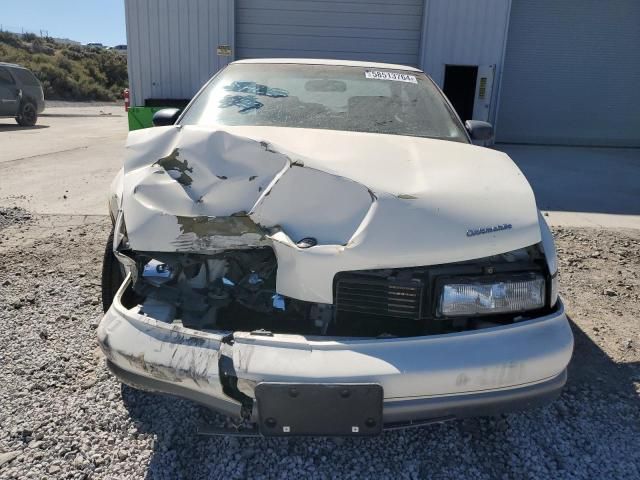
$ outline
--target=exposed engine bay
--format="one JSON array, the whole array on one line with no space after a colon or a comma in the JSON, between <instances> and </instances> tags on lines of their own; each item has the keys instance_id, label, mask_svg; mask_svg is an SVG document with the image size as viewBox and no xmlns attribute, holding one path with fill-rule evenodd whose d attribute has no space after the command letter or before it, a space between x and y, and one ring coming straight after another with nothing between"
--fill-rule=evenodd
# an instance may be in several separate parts
<instances>
[{"instance_id":1,"label":"exposed engine bay","mask_svg":"<svg viewBox=\"0 0 640 480\"><path fill-rule=\"evenodd\" d=\"M437 302L440 279L461 276L477 276L489 278L506 274L513 276L519 272L538 272L548 278L544 257L538 245L470 262L437 266L341 272L334 279L334 304L325 304L303 301L278 294L276 290L277 259L271 247L259 247L243 250L233 249L214 255L167 253L135 253L137 277L133 282L133 295L129 295L129 308L139 308L139 313L161 321L203 331L247 331L259 335L285 333L315 336L388 338L463 331L507 324L532 318L540 314L540 310L517 315L494 315L487 317L440 318L434 307Z\"/></svg>"},{"instance_id":2,"label":"exposed engine bay","mask_svg":"<svg viewBox=\"0 0 640 480\"><path fill-rule=\"evenodd\" d=\"M154 254L154 259L140 254L137 259L140 264L140 277L134 284L135 293L144 299L141 305L141 313L166 322L179 323L188 328L207 330L259 330L283 332L298 328L300 333L312 333L314 329L306 328L302 320L309 315L310 303L286 298L276 293L275 288L276 259L272 249L268 247L260 247L250 250L232 250L213 256L182 254Z\"/></svg>"}]
</instances>

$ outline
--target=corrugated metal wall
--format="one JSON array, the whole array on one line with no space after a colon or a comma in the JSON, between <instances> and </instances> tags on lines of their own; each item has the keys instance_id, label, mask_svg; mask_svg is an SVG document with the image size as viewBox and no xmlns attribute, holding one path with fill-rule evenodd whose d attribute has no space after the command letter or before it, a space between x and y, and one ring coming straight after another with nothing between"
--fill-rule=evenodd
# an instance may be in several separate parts
<instances>
[{"instance_id":1,"label":"corrugated metal wall","mask_svg":"<svg viewBox=\"0 0 640 480\"><path fill-rule=\"evenodd\" d=\"M229 57L218 57L216 49L219 44L234 45L234 0L125 0L125 8L127 31L129 80L132 105L143 106L146 99L153 98L187 99L192 97L211 76L229 61Z\"/></svg>"},{"instance_id":2,"label":"corrugated metal wall","mask_svg":"<svg viewBox=\"0 0 640 480\"><path fill-rule=\"evenodd\" d=\"M500 75L511 0L428 0L428 6L426 22L426 32L423 40L421 62L423 70L432 77L438 85L443 86L446 65L496 65L489 119L493 120Z\"/></svg>"},{"instance_id":3,"label":"corrugated metal wall","mask_svg":"<svg viewBox=\"0 0 640 480\"><path fill-rule=\"evenodd\" d=\"M444 81L445 65L469 65L500 64L504 45L510 0L429 0L426 27L426 33L423 46L422 63L423 68L441 87Z\"/></svg>"},{"instance_id":4,"label":"corrugated metal wall","mask_svg":"<svg viewBox=\"0 0 640 480\"><path fill-rule=\"evenodd\" d=\"M640 5L639 0L513 0L502 84L502 89L497 126L497 140L504 142L591 145L640 146Z\"/></svg>"},{"instance_id":5,"label":"corrugated metal wall","mask_svg":"<svg viewBox=\"0 0 640 480\"><path fill-rule=\"evenodd\" d=\"M331 58L387 62L411 65L418 65L419 50L422 24L423 0L351 0L342 2L338 0L236 0L236 37L237 47L236 58L295 57L312 58Z\"/></svg>"}]
</instances>

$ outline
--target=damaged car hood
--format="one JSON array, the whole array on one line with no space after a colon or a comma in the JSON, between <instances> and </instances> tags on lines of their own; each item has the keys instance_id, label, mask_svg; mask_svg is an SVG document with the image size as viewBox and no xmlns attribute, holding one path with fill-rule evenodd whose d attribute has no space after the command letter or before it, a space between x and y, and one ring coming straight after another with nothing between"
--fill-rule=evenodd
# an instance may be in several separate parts
<instances>
[{"instance_id":1,"label":"damaged car hood","mask_svg":"<svg viewBox=\"0 0 640 480\"><path fill-rule=\"evenodd\" d=\"M491 256L538 243L541 237L534 194L522 173L506 154L466 144L425 138L392 135L276 127L226 127L222 129L194 126L168 126L130 132L124 169L122 205L129 242L132 250L213 254L226 249L273 246L278 260L277 291L283 295L312 302L333 303L333 277L340 271L434 265ZM316 246L301 249L303 239L312 239Z\"/></svg>"}]
</instances>

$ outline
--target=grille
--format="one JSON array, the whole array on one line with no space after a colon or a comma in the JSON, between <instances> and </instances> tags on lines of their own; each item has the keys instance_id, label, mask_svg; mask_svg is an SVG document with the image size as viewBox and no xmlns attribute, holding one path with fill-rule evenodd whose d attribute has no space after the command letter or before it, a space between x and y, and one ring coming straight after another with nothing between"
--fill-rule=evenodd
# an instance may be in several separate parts
<instances>
[{"instance_id":1,"label":"grille","mask_svg":"<svg viewBox=\"0 0 640 480\"><path fill-rule=\"evenodd\" d=\"M421 317L422 282L418 280L395 280L371 278L366 278L355 276L349 276L338 279L336 283L336 296L335 303L337 311L343 311L374 315L378 315L413 319L417 319Z\"/></svg>"}]
</instances>

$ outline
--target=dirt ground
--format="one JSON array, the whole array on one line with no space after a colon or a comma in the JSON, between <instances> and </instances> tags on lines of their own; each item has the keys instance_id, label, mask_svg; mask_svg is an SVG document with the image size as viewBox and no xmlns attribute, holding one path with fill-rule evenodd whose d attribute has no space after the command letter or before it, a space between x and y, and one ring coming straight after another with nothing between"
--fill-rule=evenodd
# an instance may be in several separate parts
<instances>
[{"instance_id":1,"label":"dirt ground","mask_svg":"<svg viewBox=\"0 0 640 480\"><path fill-rule=\"evenodd\" d=\"M463 420L402 432L392 432L371 440L298 439L294 440L209 438L194 435L198 421L218 423L226 421L189 402L144 393L120 386L105 369L94 335L100 316L100 272L102 255L109 228L107 216L32 215L20 209L0 208L0 437L0 478L232 478L261 477L360 478L364 475L397 478L640 478L640 231L561 228L555 229L561 269L561 290L577 341L567 387L559 400L547 407L494 419Z\"/></svg>"},{"instance_id":2,"label":"dirt ground","mask_svg":"<svg viewBox=\"0 0 640 480\"><path fill-rule=\"evenodd\" d=\"M578 331L576 350L580 353L581 342L592 342L600 355L609 359L622 371L629 366L629 373L635 372L635 379L640 381L640 302L640 230L614 230L554 228L557 247L560 267L561 293L569 315L574 324L574 331ZM589 363L573 361L573 373L587 380L589 376L615 390L618 386L615 379L594 371Z\"/></svg>"}]
</instances>

